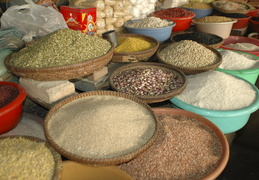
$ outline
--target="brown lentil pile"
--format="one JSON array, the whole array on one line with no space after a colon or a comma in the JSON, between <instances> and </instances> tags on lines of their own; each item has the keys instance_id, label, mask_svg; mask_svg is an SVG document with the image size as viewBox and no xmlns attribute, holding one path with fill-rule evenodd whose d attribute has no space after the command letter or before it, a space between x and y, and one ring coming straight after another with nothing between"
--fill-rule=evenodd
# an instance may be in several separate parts
<instances>
[{"instance_id":1,"label":"brown lentil pile","mask_svg":"<svg viewBox=\"0 0 259 180\"><path fill-rule=\"evenodd\" d=\"M203 23L217 23L232 22L233 20L233 19L223 16L204 16L206 17L203 17L195 20L198 22Z\"/></svg>"},{"instance_id":2,"label":"brown lentil pile","mask_svg":"<svg viewBox=\"0 0 259 180\"><path fill-rule=\"evenodd\" d=\"M0 108L1 108L7 105L13 101L18 96L19 92L16 88L10 85L6 84L7 85L2 84L1 86L0 84Z\"/></svg>"},{"instance_id":3,"label":"brown lentil pile","mask_svg":"<svg viewBox=\"0 0 259 180\"><path fill-rule=\"evenodd\" d=\"M210 4L201 2L189 2L189 3L181 5L182 7L194 9L212 9L212 6Z\"/></svg>"},{"instance_id":4,"label":"brown lentil pile","mask_svg":"<svg viewBox=\"0 0 259 180\"><path fill-rule=\"evenodd\" d=\"M148 95L152 96L164 94L169 93L183 86L184 82L183 79L179 78L174 72L168 72L161 69L155 68L136 68L138 69L134 69L123 71L119 73L115 76L113 77L112 81L114 85L119 91L127 93L134 95Z\"/></svg>"},{"instance_id":5,"label":"brown lentil pile","mask_svg":"<svg viewBox=\"0 0 259 180\"><path fill-rule=\"evenodd\" d=\"M0 154L1 158L0 165L1 168L0 179L7 180L15 179L38 180L51 180L53 176L54 170L54 159L52 154L46 146L44 142L39 142L33 141L20 137L18 138L6 138L0 140Z\"/></svg>"},{"instance_id":6,"label":"brown lentil pile","mask_svg":"<svg viewBox=\"0 0 259 180\"><path fill-rule=\"evenodd\" d=\"M217 62L219 58L216 53L215 53L209 49L202 45L194 41L190 40L181 40L183 41L176 42L169 45L162 49L159 54L162 60L175 66L183 67L188 68L193 68L202 67L206 66L211 65Z\"/></svg>"},{"instance_id":7,"label":"brown lentil pile","mask_svg":"<svg viewBox=\"0 0 259 180\"><path fill-rule=\"evenodd\" d=\"M67 65L92 59L104 55L108 52L111 47L110 42L97 36L90 36L80 32L82 31L77 31L67 28L56 31L45 36L19 51L15 53L11 56L10 63L13 65L18 67L29 68L54 67Z\"/></svg>"},{"instance_id":8,"label":"brown lentil pile","mask_svg":"<svg viewBox=\"0 0 259 180\"><path fill-rule=\"evenodd\" d=\"M126 37L128 38L124 38L118 39L118 45L115 49L115 52L121 53L134 52L144 51L152 48L156 46L156 43L150 42L142 38L134 37Z\"/></svg>"},{"instance_id":9,"label":"brown lentil pile","mask_svg":"<svg viewBox=\"0 0 259 180\"><path fill-rule=\"evenodd\" d=\"M156 11L152 14L154 14L154 16L165 17L186 17L193 16L196 14L191 11L187 10L183 8L177 7L172 7L174 8L169 8L162 10Z\"/></svg>"},{"instance_id":10,"label":"brown lentil pile","mask_svg":"<svg viewBox=\"0 0 259 180\"><path fill-rule=\"evenodd\" d=\"M209 128L195 119L184 116L170 114L164 113L166 114L158 114L159 125L160 125L158 138L150 148L136 158L126 163L121 164L118 167L125 171L138 180L152 180L156 179L163 180L183 179L188 180L192 180L201 179L213 171L220 161L222 154L222 145L219 139L213 131Z\"/></svg>"}]
</instances>

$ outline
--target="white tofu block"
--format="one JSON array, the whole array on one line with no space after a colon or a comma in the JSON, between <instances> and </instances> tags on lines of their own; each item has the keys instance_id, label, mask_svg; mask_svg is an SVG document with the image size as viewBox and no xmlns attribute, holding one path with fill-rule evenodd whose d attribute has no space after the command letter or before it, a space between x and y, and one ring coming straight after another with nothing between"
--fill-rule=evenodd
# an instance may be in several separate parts
<instances>
[{"instance_id":1,"label":"white tofu block","mask_svg":"<svg viewBox=\"0 0 259 180\"><path fill-rule=\"evenodd\" d=\"M103 68L97 71L96 71L91 75L86 78L89 79L91 81L96 81L100 79L106 75L108 74L108 67L104 66Z\"/></svg>"},{"instance_id":2,"label":"white tofu block","mask_svg":"<svg viewBox=\"0 0 259 180\"><path fill-rule=\"evenodd\" d=\"M75 85L67 80L63 81L38 81L30 79L20 78L19 82L25 89L27 93L28 94L32 97L40 100L45 102L46 103L50 104L55 102L65 97L73 94L74 93L75 93Z\"/></svg>"}]
</instances>

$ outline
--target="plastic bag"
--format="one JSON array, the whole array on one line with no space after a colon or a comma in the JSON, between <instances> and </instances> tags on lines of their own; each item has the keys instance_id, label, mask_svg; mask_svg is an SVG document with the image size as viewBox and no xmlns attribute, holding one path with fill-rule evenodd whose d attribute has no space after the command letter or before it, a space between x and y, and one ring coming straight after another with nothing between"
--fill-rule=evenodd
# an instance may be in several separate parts
<instances>
[{"instance_id":1,"label":"plastic bag","mask_svg":"<svg viewBox=\"0 0 259 180\"><path fill-rule=\"evenodd\" d=\"M19 5L15 5L8 8L3 14L1 18L1 27L2 29L6 29L14 27L24 35L29 34L35 34L35 37L41 37L46 35L57 30L65 28L69 28L68 27L64 19L62 14L54 9L53 7L45 7L41 5L36 4L30 0L25 1L29 4Z\"/></svg>"},{"instance_id":2,"label":"plastic bag","mask_svg":"<svg viewBox=\"0 0 259 180\"><path fill-rule=\"evenodd\" d=\"M23 47L24 45L24 41L22 39L22 34L14 28L9 28L11 29L2 30L1 28L0 33L0 50L8 49L13 50L17 50Z\"/></svg>"}]
</instances>

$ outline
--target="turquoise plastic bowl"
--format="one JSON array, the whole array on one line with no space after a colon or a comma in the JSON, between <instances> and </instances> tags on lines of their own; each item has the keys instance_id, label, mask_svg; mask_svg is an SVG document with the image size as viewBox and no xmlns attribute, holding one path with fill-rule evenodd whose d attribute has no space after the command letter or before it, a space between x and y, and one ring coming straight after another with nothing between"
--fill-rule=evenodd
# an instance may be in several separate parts
<instances>
[{"instance_id":1,"label":"turquoise plastic bowl","mask_svg":"<svg viewBox=\"0 0 259 180\"><path fill-rule=\"evenodd\" d=\"M131 33L140 34L152 37L156 39L157 41L162 42L168 40L170 38L173 28L176 24L174 21L166 20L174 23L170 26L158 28L138 28L127 26L130 24L137 21L139 21L142 19L135 19L137 20L132 20L125 23L124 26L130 34Z\"/></svg>"},{"instance_id":2,"label":"turquoise plastic bowl","mask_svg":"<svg viewBox=\"0 0 259 180\"><path fill-rule=\"evenodd\" d=\"M245 80L243 80L250 84L256 92L256 99L253 104L247 107L241 109L235 110L225 111L221 111L206 109L194 106L186 103L180 100L176 97L170 99L172 108L174 108L183 109L200 115L206 118L212 122L217 126L218 126L223 133L226 134L235 132L245 126L249 119L251 114L252 113L258 110L259 106L259 91L257 87L251 83Z\"/></svg>"},{"instance_id":3,"label":"turquoise plastic bowl","mask_svg":"<svg viewBox=\"0 0 259 180\"><path fill-rule=\"evenodd\" d=\"M229 70L218 68L215 69L215 70L226 73L227 74L228 74L232 75L237 76L246 80L253 84L255 84L258 78L259 74L259 68L255 69L238 70ZM259 60L259 56L257 56L253 54L245 52L238 51L232 50L228 50L231 51L243 54L247 54L251 56L255 59ZM219 51L223 49L218 49Z\"/></svg>"}]
</instances>

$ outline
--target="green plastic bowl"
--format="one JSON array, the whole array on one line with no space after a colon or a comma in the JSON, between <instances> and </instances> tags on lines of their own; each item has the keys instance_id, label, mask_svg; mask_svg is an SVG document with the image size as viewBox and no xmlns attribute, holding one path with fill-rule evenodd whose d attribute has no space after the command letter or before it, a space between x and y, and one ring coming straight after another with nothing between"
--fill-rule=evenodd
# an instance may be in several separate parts
<instances>
[{"instance_id":1,"label":"green plastic bowl","mask_svg":"<svg viewBox=\"0 0 259 180\"><path fill-rule=\"evenodd\" d=\"M226 134L235 132L245 126L249 119L251 114L252 113L258 110L259 106L259 91L257 87L251 83L245 80L243 80L250 84L256 92L256 99L253 104L247 107L240 109L236 110L222 111L206 109L194 106L186 103L180 100L176 97L175 97L169 100L172 102L171 107L185 110L198 114L206 118L212 122L217 126L218 126L223 133Z\"/></svg>"},{"instance_id":2,"label":"green plastic bowl","mask_svg":"<svg viewBox=\"0 0 259 180\"><path fill-rule=\"evenodd\" d=\"M229 70L218 68L215 69L215 70L226 73L227 74L228 74L232 75L237 76L248 81L253 84L255 84L257 80L259 73L259 68L254 69L238 70ZM259 56L257 56L253 54L245 52L238 51L232 50L228 50L231 51L235 52L237 53L250 55L251 57L257 60L259 60ZM220 51L225 49L218 49Z\"/></svg>"}]
</instances>

